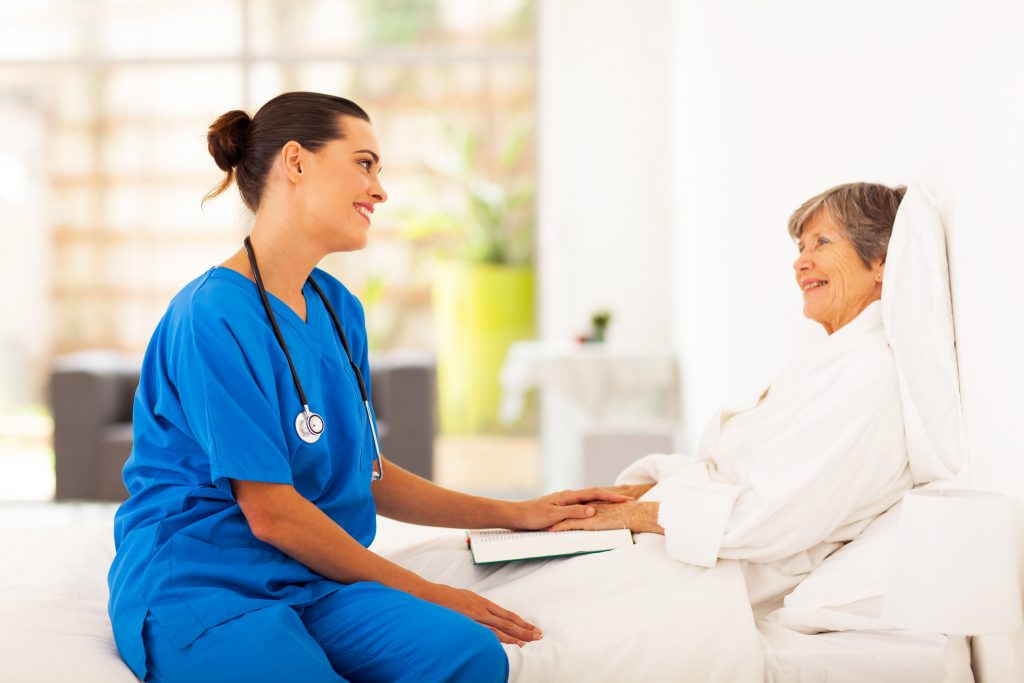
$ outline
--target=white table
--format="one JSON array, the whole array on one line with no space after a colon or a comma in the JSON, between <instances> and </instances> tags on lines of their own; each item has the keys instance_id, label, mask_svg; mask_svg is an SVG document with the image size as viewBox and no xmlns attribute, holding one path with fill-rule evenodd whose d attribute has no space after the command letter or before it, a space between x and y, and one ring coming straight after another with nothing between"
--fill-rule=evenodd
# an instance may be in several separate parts
<instances>
[{"instance_id":1,"label":"white table","mask_svg":"<svg viewBox=\"0 0 1024 683\"><path fill-rule=\"evenodd\" d=\"M654 347L630 347L599 343L578 344L529 341L511 345L499 377L502 387L501 419L509 424L521 414L526 395L532 389L539 388L541 393L541 435L545 489L576 487L582 485L581 444L583 436L588 430L617 428L671 430L678 418L678 361L670 349Z\"/></svg>"}]
</instances>

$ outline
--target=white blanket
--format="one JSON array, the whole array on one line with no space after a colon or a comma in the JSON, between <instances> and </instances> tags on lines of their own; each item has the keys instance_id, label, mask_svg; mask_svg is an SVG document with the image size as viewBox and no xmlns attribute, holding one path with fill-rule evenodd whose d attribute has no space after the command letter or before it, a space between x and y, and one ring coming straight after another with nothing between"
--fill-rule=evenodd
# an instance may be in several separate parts
<instances>
[{"instance_id":1,"label":"white blanket","mask_svg":"<svg viewBox=\"0 0 1024 683\"><path fill-rule=\"evenodd\" d=\"M431 580L471 589L539 626L545 638L522 647L505 646L510 662L510 683L573 682L669 681L675 683L751 683L763 681L763 656L738 562L726 561L708 569L673 561L666 556L663 536L639 534L635 546L608 552L560 559L475 567L462 535L453 534L381 554Z\"/></svg>"},{"instance_id":2,"label":"white blanket","mask_svg":"<svg viewBox=\"0 0 1024 683\"><path fill-rule=\"evenodd\" d=\"M874 518L890 507L911 485L895 364L882 327L878 302L796 361L743 409L721 411L705 431L697 459L673 455L648 455L626 470L617 483L656 483L643 499L660 501L659 521L666 535L641 535L635 548L575 558L475 570L459 539L415 546L397 554L395 560L430 579L469 588L524 616L545 631L545 640L520 649L507 647L515 681L565 680L758 681L763 679L763 664L753 618L781 605L781 599L842 542L852 539Z\"/></svg>"}]
</instances>

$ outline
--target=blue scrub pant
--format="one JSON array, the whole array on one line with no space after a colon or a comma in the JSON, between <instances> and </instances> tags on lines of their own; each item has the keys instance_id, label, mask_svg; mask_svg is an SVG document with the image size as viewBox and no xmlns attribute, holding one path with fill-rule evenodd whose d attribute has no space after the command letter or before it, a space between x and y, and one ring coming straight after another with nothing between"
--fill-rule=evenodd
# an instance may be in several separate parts
<instances>
[{"instance_id":1,"label":"blue scrub pant","mask_svg":"<svg viewBox=\"0 0 1024 683\"><path fill-rule=\"evenodd\" d=\"M508 658L493 632L461 614L376 583L364 582L344 586L313 604L298 609L284 604L254 611L210 629L184 649L178 649L153 617L146 618L143 634L149 671L145 681L154 683L237 682L355 683L426 682L506 683L508 675Z\"/></svg>"}]
</instances>

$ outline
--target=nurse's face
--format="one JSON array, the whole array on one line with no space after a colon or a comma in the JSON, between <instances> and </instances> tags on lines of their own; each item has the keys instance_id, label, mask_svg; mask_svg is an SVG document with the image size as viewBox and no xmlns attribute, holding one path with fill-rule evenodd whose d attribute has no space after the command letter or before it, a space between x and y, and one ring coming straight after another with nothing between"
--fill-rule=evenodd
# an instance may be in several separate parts
<instances>
[{"instance_id":1,"label":"nurse's face","mask_svg":"<svg viewBox=\"0 0 1024 683\"><path fill-rule=\"evenodd\" d=\"M388 198L379 180L380 154L378 141L371 125L360 119L342 116L342 129L346 137L328 143L318 151L308 156L303 169L303 211L306 224L317 241L324 245L326 251L351 251L363 248L366 244L375 206Z\"/></svg>"},{"instance_id":2,"label":"nurse's face","mask_svg":"<svg viewBox=\"0 0 1024 683\"><path fill-rule=\"evenodd\" d=\"M866 267L843 230L823 211L818 211L805 225L798 245L799 255L793 265L797 283L803 294L805 316L823 325L830 335L852 320L872 302L880 299L882 263L880 259Z\"/></svg>"}]
</instances>

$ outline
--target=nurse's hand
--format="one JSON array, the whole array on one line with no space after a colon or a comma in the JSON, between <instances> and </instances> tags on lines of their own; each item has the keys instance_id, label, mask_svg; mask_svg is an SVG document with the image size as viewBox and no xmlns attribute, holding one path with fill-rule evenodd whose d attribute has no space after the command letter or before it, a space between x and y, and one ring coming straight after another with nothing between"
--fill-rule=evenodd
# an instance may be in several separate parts
<instances>
[{"instance_id":1,"label":"nurse's hand","mask_svg":"<svg viewBox=\"0 0 1024 683\"><path fill-rule=\"evenodd\" d=\"M532 500L513 504L513 517L510 521L509 528L533 530L538 529L546 529L564 520L578 520L593 517L597 512L594 502L617 503L632 501L632 498L603 488L596 488L569 490L551 494Z\"/></svg>"},{"instance_id":2,"label":"nurse's hand","mask_svg":"<svg viewBox=\"0 0 1024 683\"><path fill-rule=\"evenodd\" d=\"M514 613L503 608L471 591L442 584L430 584L427 590L420 597L463 614L493 631L502 643L517 645L521 647L527 643L540 639L542 635L540 630Z\"/></svg>"}]
</instances>

